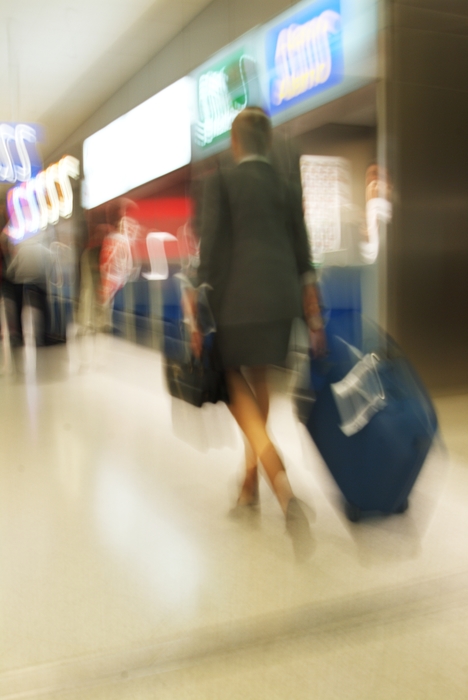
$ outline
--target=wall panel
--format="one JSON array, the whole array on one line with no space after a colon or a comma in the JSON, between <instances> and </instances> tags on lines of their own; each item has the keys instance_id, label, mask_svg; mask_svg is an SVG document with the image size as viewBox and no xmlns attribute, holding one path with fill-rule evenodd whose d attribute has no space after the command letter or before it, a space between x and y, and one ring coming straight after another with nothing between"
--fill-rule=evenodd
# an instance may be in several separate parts
<instances>
[{"instance_id":1,"label":"wall panel","mask_svg":"<svg viewBox=\"0 0 468 700\"><path fill-rule=\"evenodd\" d=\"M394 183L395 219L389 232L388 289L389 327L418 367L427 383L435 392L455 392L468 390L468 82L468 23L462 16L454 32L455 15L448 10L460 10L456 3L429 1L429 11L419 3L393 1L391 5L393 23L390 30L387 102L388 134L388 160ZM438 26L434 21L434 12L439 16Z\"/></svg>"}]
</instances>

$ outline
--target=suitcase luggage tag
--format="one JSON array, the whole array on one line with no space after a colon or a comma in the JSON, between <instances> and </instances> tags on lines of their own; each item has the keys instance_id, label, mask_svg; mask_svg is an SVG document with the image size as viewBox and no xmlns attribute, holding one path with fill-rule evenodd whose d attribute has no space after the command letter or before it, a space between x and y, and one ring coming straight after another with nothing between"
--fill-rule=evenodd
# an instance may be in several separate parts
<instances>
[{"instance_id":1,"label":"suitcase luggage tag","mask_svg":"<svg viewBox=\"0 0 468 700\"><path fill-rule=\"evenodd\" d=\"M355 356L361 357L343 379L330 385L341 420L340 428L347 437L354 435L365 427L374 415L386 406L386 395L379 375L378 366L380 359L376 353L369 353L365 355L350 345L349 349Z\"/></svg>"}]
</instances>

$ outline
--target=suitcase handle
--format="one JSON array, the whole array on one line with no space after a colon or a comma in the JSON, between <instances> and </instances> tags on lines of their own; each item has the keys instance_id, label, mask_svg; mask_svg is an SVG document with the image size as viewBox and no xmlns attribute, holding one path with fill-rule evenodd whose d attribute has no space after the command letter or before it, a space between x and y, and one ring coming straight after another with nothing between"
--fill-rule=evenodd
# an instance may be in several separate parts
<instances>
[{"instance_id":1,"label":"suitcase handle","mask_svg":"<svg viewBox=\"0 0 468 700\"><path fill-rule=\"evenodd\" d=\"M377 378L380 389L379 398L384 401L386 398L385 393L377 367L378 362L380 362L380 360L379 356L375 353L371 353L371 357L373 361L374 365L374 368Z\"/></svg>"}]
</instances>

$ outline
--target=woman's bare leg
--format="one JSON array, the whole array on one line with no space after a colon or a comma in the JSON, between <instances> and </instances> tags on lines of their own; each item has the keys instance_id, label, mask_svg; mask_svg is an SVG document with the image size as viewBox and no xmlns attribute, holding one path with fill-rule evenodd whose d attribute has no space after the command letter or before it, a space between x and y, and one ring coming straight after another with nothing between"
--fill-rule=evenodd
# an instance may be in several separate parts
<instances>
[{"instance_id":1,"label":"woman's bare leg","mask_svg":"<svg viewBox=\"0 0 468 700\"><path fill-rule=\"evenodd\" d=\"M266 425L268 419L270 399L269 395L267 379L267 368L263 366L251 367L246 370L247 379L252 389Z\"/></svg>"},{"instance_id":2,"label":"woman's bare leg","mask_svg":"<svg viewBox=\"0 0 468 700\"><path fill-rule=\"evenodd\" d=\"M247 505L245 504L257 505L259 501L259 489L258 458L244 434L245 446L245 472L244 479L240 495L239 494L238 505ZM266 378L266 367L254 367L247 370L247 376L248 382L254 394L262 415L265 425L267 424L269 409L269 396Z\"/></svg>"},{"instance_id":3,"label":"woman's bare leg","mask_svg":"<svg viewBox=\"0 0 468 700\"><path fill-rule=\"evenodd\" d=\"M247 439L244 434L245 450L245 472L243 482L237 503L242 506L245 505L258 505L259 501L259 484L257 462L257 457L253 451Z\"/></svg>"},{"instance_id":4,"label":"woman's bare leg","mask_svg":"<svg viewBox=\"0 0 468 700\"><path fill-rule=\"evenodd\" d=\"M243 491L247 495L248 488L256 477L256 462L260 460L281 506L282 510L286 513L289 502L293 495L282 461L269 437L266 427L266 421L268 413L268 395L265 372L265 368L256 368L251 375L253 387L252 389L240 370L228 370L226 374L230 398L229 408L247 439L255 459L255 469L250 459L251 470L246 475Z\"/></svg>"}]
</instances>

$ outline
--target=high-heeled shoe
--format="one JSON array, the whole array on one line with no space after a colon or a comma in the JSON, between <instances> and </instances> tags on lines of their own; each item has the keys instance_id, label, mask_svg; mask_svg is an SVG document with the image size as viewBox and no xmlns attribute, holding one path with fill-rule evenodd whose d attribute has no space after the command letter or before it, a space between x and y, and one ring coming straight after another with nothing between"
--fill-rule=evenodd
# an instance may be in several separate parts
<instances>
[{"instance_id":1,"label":"high-heeled shoe","mask_svg":"<svg viewBox=\"0 0 468 700\"><path fill-rule=\"evenodd\" d=\"M229 511L229 516L234 519L245 522L253 522L257 520L260 513L260 507L259 492L257 487L248 500L243 498L243 493L241 492L235 506Z\"/></svg>"},{"instance_id":2,"label":"high-heeled shoe","mask_svg":"<svg viewBox=\"0 0 468 700\"><path fill-rule=\"evenodd\" d=\"M258 508L260 502L258 473L256 471L253 478L246 477L241 486L236 506L254 508Z\"/></svg>"},{"instance_id":3,"label":"high-heeled shoe","mask_svg":"<svg viewBox=\"0 0 468 700\"><path fill-rule=\"evenodd\" d=\"M258 504L245 503L245 504L238 503L229 511L228 515L231 519L242 525L251 529L259 529L260 525L260 509Z\"/></svg>"},{"instance_id":4,"label":"high-heeled shoe","mask_svg":"<svg viewBox=\"0 0 468 700\"><path fill-rule=\"evenodd\" d=\"M286 530L292 541L293 548L297 561L305 561L310 557L314 548L314 541L310 529L308 520L297 498L293 497L289 500L285 515L286 523Z\"/></svg>"}]
</instances>

